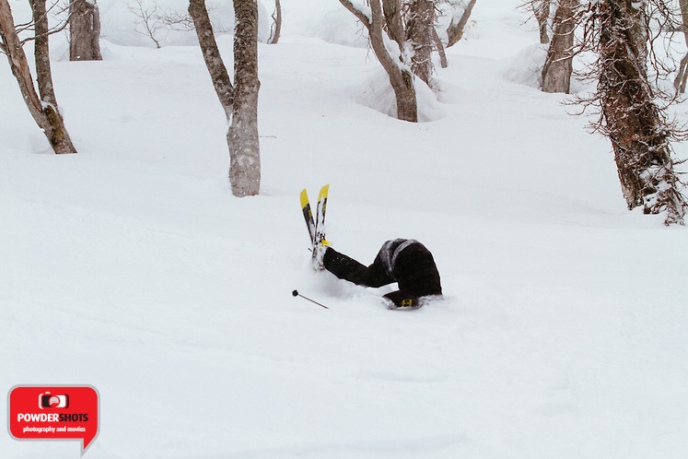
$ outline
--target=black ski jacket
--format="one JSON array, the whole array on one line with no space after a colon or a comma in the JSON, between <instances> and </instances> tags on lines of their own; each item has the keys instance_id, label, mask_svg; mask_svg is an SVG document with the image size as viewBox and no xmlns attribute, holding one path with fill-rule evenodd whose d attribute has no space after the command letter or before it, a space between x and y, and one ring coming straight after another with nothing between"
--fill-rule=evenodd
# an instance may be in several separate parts
<instances>
[{"instance_id":1,"label":"black ski jacket","mask_svg":"<svg viewBox=\"0 0 688 459\"><path fill-rule=\"evenodd\" d=\"M365 266L355 260L328 247L323 259L323 263L325 268L339 278L367 287L379 287L397 282L400 290L412 296L418 297L430 295L441 295L442 291L439 274L432 254L424 245L414 239L397 239L387 241L383 244L373 263L369 266ZM395 293L392 297L403 297Z\"/></svg>"}]
</instances>

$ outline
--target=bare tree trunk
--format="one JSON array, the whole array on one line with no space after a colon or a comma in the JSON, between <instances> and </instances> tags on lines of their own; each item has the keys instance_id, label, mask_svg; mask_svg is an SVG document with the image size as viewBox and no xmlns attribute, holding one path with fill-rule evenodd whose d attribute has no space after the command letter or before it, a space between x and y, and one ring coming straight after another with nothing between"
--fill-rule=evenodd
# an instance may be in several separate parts
<instances>
[{"instance_id":1,"label":"bare tree trunk","mask_svg":"<svg viewBox=\"0 0 688 459\"><path fill-rule=\"evenodd\" d=\"M654 103L654 92L648 80L646 66L647 38L645 7L636 5L633 0L606 0L599 3L597 13L600 20L600 55L601 69L598 89L604 122L602 128L611 140L623 193L629 209L641 206L645 213L667 212L666 223L682 223L688 205L679 189L681 184L674 170L669 140L670 130L666 118Z\"/></svg>"},{"instance_id":2,"label":"bare tree trunk","mask_svg":"<svg viewBox=\"0 0 688 459\"><path fill-rule=\"evenodd\" d=\"M395 93L397 109L397 118L404 121L417 122L417 101L413 73L401 66L388 52L383 37L385 22L380 0L370 0L371 14L370 18L348 0L340 0L340 3L356 16L367 28L374 53L389 76L390 83ZM402 39L401 53L403 58L405 45Z\"/></svg>"},{"instance_id":3,"label":"bare tree trunk","mask_svg":"<svg viewBox=\"0 0 688 459\"><path fill-rule=\"evenodd\" d=\"M448 39L447 48L452 46L460 41L463 36L464 31L466 24L467 24L477 0L471 0L467 6L458 22L454 22L454 18L447 30Z\"/></svg>"},{"instance_id":4,"label":"bare tree trunk","mask_svg":"<svg viewBox=\"0 0 688 459\"><path fill-rule=\"evenodd\" d=\"M685 93L686 87L686 83L688 79L688 54L687 52L680 62L679 70L674 81L674 86L678 94L679 93ZM679 0L685 41L688 46L688 0Z\"/></svg>"},{"instance_id":5,"label":"bare tree trunk","mask_svg":"<svg viewBox=\"0 0 688 459\"><path fill-rule=\"evenodd\" d=\"M681 94L685 93L687 80L688 80L688 52L681 60L679 65L679 69L676 77L674 81L674 85L676 92ZM686 41L688 42L688 38Z\"/></svg>"},{"instance_id":6,"label":"bare tree trunk","mask_svg":"<svg viewBox=\"0 0 688 459\"><path fill-rule=\"evenodd\" d=\"M433 0L411 0L407 22L406 35L407 43L411 44L412 51L411 66L413 73L429 85L433 71L432 57L435 14L435 5Z\"/></svg>"},{"instance_id":7,"label":"bare tree trunk","mask_svg":"<svg viewBox=\"0 0 688 459\"><path fill-rule=\"evenodd\" d=\"M100 19L98 7L95 3L87 0L74 0L69 4L70 42L70 61L85 61L102 60L99 41L100 33Z\"/></svg>"},{"instance_id":8,"label":"bare tree trunk","mask_svg":"<svg viewBox=\"0 0 688 459\"><path fill-rule=\"evenodd\" d=\"M372 20L370 28L370 33L371 45L376 55L387 72L389 76L392 87L395 93L397 105L397 117L401 120L413 122L417 122L417 102L413 74L405 68L401 68L388 53L384 43L383 34L383 16L381 6L379 0L370 0L370 4L372 13ZM404 53L404 48L402 47L400 52Z\"/></svg>"},{"instance_id":9,"label":"bare tree trunk","mask_svg":"<svg viewBox=\"0 0 688 459\"><path fill-rule=\"evenodd\" d=\"M46 0L30 0L33 16L33 20L35 31L35 55L37 82L40 96L42 101L53 105L57 108L57 102L54 92L49 55L49 28L46 7Z\"/></svg>"},{"instance_id":10,"label":"bare tree trunk","mask_svg":"<svg viewBox=\"0 0 688 459\"><path fill-rule=\"evenodd\" d=\"M404 45L405 37L405 31L402 10L402 0L382 0L382 8L387 32L390 38L398 43L401 49Z\"/></svg>"},{"instance_id":11,"label":"bare tree trunk","mask_svg":"<svg viewBox=\"0 0 688 459\"><path fill-rule=\"evenodd\" d=\"M532 3L533 11L539 26L540 38L540 43L545 44L549 43L548 28L548 22L550 14L550 8L551 0L533 0Z\"/></svg>"},{"instance_id":12,"label":"bare tree trunk","mask_svg":"<svg viewBox=\"0 0 688 459\"><path fill-rule=\"evenodd\" d=\"M243 197L259 194L261 177L259 139L257 124L257 115L258 93L260 84L258 76L257 41L258 8L256 0L234 0L235 20L234 57L234 84L233 86L219 51L208 15L204 0L190 0L189 13L193 20L203 55L216 92L230 125L227 135L230 158L229 178L234 196Z\"/></svg>"},{"instance_id":13,"label":"bare tree trunk","mask_svg":"<svg viewBox=\"0 0 688 459\"><path fill-rule=\"evenodd\" d=\"M45 14L45 1L40 2L36 0L32 1L34 16L41 19L36 25L37 42L36 47L36 61L38 70L40 91L43 96L39 97L34 85L27 58L23 50L21 42L16 32L10 7L7 0L0 0L0 35L12 72L16 79L25 102L32 116L49 141L56 154L70 153L76 153L58 110L53 90L48 57L47 30L47 18ZM46 40L39 42L38 35Z\"/></svg>"},{"instance_id":14,"label":"bare tree trunk","mask_svg":"<svg viewBox=\"0 0 688 459\"><path fill-rule=\"evenodd\" d=\"M281 7L280 0L275 0L275 11L273 15L273 28L269 39L267 44L277 44L279 40L281 34L282 18L282 12Z\"/></svg>"},{"instance_id":15,"label":"bare tree trunk","mask_svg":"<svg viewBox=\"0 0 688 459\"><path fill-rule=\"evenodd\" d=\"M440 63L442 68L448 68L448 63L444 46L441 41L436 29L433 27L432 32L433 30L433 41L440 57Z\"/></svg>"},{"instance_id":16,"label":"bare tree trunk","mask_svg":"<svg viewBox=\"0 0 688 459\"><path fill-rule=\"evenodd\" d=\"M549 47L544 67L542 73L542 91L549 93L570 93L570 87L571 75L573 71L573 56L574 32L576 27L575 12L578 5L578 0L561 0L554 19L553 37Z\"/></svg>"},{"instance_id":17,"label":"bare tree trunk","mask_svg":"<svg viewBox=\"0 0 688 459\"><path fill-rule=\"evenodd\" d=\"M227 120L231 122L232 114L232 109L234 101L234 89L231 82L230 77L222 59L214 34L211 22L209 18L205 3L205 0L190 0L188 11L193 21L206 66L209 72L214 88L225 113Z\"/></svg>"},{"instance_id":18,"label":"bare tree trunk","mask_svg":"<svg viewBox=\"0 0 688 459\"><path fill-rule=\"evenodd\" d=\"M234 0L235 22L234 54L235 86L232 123L227 134L230 152L230 170L229 175L234 196L250 196L259 194L261 173L260 162L259 137L257 123L257 117L258 95L260 84L258 76L258 51L257 47L258 27L258 7L257 0Z\"/></svg>"}]
</instances>

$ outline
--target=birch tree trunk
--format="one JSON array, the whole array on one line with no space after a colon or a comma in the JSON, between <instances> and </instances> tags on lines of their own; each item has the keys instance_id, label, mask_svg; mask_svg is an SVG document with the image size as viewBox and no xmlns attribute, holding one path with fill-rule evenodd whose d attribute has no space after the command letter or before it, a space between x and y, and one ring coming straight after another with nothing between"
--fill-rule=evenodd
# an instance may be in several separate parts
<instances>
[{"instance_id":1,"label":"birch tree trunk","mask_svg":"<svg viewBox=\"0 0 688 459\"><path fill-rule=\"evenodd\" d=\"M433 26L433 41L435 45L435 49L437 50L440 57L440 64L442 68L448 68L448 62L444 46L438 34L437 30Z\"/></svg>"},{"instance_id":2,"label":"birch tree trunk","mask_svg":"<svg viewBox=\"0 0 688 459\"><path fill-rule=\"evenodd\" d=\"M460 41L463 36L464 30L467 24L477 0L470 0L460 19L456 23L453 18L451 23L447 30L448 39L447 48L451 47L459 41Z\"/></svg>"},{"instance_id":3,"label":"birch tree trunk","mask_svg":"<svg viewBox=\"0 0 688 459\"><path fill-rule=\"evenodd\" d=\"M37 82L41 99L44 102L57 106L56 98L54 92L49 56L49 28L46 7L46 0L30 0L32 10L35 33L35 38L34 42Z\"/></svg>"},{"instance_id":4,"label":"birch tree trunk","mask_svg":"<svg viewBox=\"0 0 688 459\"><path fill-rule=\"evenodd\" d=\"M257 195L260 190L261 169L257 117L258 93L260 85L258 77L257 38L258 11L257 0L234 0L235 20L234 57L234 86L232 83L219 51L208 15L205 0L190 0L188 11L193 20L205 62L216 92L230 124L227 135L230 158L229 178L233 194L238 197Z\"/></svg>"},{"instance_id":5,"label":"birch tree trunk","mask_svg":"<svg viewBox=\"0 0 688 459\"><path fill-rule=\"evenodd\" d=\"M551 0L532 0L531 2L534 14L538 23L540 36L540 44L548 44L550 40L548 34L548 24L550 13L550 6Z\"/></svg>"},{"instance_id":6,"label":"birch tree trunk","mask_svg":"<svg viewBox=\"0 0 688 459\"><path fill-rule=\"evenodd\" d=\"M95 1L83 0L74 0L69 4L70 51L70 61L85 61L102 60L102 56L99 43L100 31L100 20L99 11Z\"/></svg>"},{"instance_id":7,"label":"birch tree trunk","mask_svg":"<svg viewBox=\"0 0 688 459\"><path fill-rule=\"evenodd\" d=\"M409 6L409 10L406 31L406 38L412 49L411 67L414 74L429 85L433 74L432 53L434 47L433 38L435 32L434 28L435 16L435 7L434 0L412 0Z\"/></svg>"},{"instance_id":8,"label":"birch tree trunk","mask_svg":"<svg viewBox=\"0 0 688 459\"><path fill-rule=\"evenodd\" d=\"M553 26L553 34L542 73L542 91L549 93L570 93L570 83L573 70L573 56L574 32L576 27L575 12L578 5L578 0L561 0L555 15Z\"/></svg>"},{"instance_id":9,"label":"birch tree trunk","mask_svg":"<svg viewBox=\"0 0 688 459\"><path fill-rule=\"evenodd\" d=\"M279 40L281 35L282 19L282 12L280 0L275 0L275 11L272 16L273 20L273 26L271 30L270 38L268 40L268 44L277 44Z\"/></svg>"},{"instance_id":10,"label":"birch tree trunk","mask_svg":"<svg viewBox=\"0 0 688 459\"><path fill-rule=\"evenodd\" d=\"M674 86L678 94L679 93L685 93L686 87L686 83L688 79L688 52L680 62L679 70L674 81ZM688 46L688 0L679 0L684 37L686 43Z\"/></svg>"},{"instance_id":11,"label":"birch tree trunk","mask_svg":"<svg viewBox=\"0 0 688 459\"><path fill-rule=\"evenodd\" d=\"M194 27L196 31L203 57L217 95L225 114L227 121L231 122L234 97L234 89L229 74L221 56L215 37L204 0L190 0L188 11L194 23Z\"/></svg>"},{"instance_id":12,"label":"birch tree trunk","mask_svg":"<svg viewBox=\"0 0 688 459\"><path fill-rule=\"evenodd\" d=\"M227 135L230 152L230 167L229 176L234 196L250 196L259 194L261 176L259 138L257 123L258 94L259 90L257 43L258 31L258 7L257 0L234 0L235 19L234 58L234 97L232 122Z\"/></svg>"},{"instance_id":13,"label":"birch tree trunk","mask_svg":"<svg viewBox=\"0 0 688 459\"><path fill-rule=\"evenodd\" d=\"M69 137L56 103L50 69L49 56L47 17L45 13L45 0L32 0L31 4L34 17L40 19L35 23L36 33L36 55L37 77L41 97L36 91L28 62L15 28L14 21L9 4L7 0L0 0L0 35L12 72L16 79L25 102L32 116L47 138L56 154L77 153Z\"/></svg>"},{"instance_id":14,"label":"birch tree trunk","mask_svg":"<svg viewBox=\"0 0 688 459\"><path fill-rule=\"evenodd\" d=\"M382 8L385 27L389 36L392 40L396 41L400 48L404 47L405 31L402 10L402 0L382 0Z\"/></svg>"},{"instance_id":15,"label":"birch tree trunk","mask_svg":"<svg viewBox=\"0 0 688 459\"><path fill-rule=\"evenodd\" d=\"M406 65L401 61L405 54L405 42L402 35L400 49L401 55L395 58L390 55L385 45L383 36L386 23L382 5L379 0L370 0L371 13L370 17L365 14L349 0L340 0L341 4L356 16L364 25L368 29L371 46L376 56L389 77L390 83L395 94L397 109L397 118L404 121L417 122L417 101L413 74L410 70L410 64ZM393 6L393 0L386 1L389 7Z\"/></svg>"}]
</instances>

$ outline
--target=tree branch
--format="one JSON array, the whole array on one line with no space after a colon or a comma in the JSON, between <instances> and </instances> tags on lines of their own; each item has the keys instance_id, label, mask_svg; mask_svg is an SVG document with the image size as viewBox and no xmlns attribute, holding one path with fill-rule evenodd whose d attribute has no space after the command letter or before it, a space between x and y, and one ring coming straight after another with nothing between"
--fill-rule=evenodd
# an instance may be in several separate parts
<instances>
[{"instance_id":1,"label":"tree branch","mask_svg":"<svg viewBox=\"0 0 688 459\"><path fill-rule=\"evenodd\" d=\"M340 2L343 6L357 17L369 31L372 29L372 25L371 18L369 17L349 0L340 0Z\"/></svg>"},{"instance_id":2,"label":"tree branch","mask_svg":"<svg viewBox=\"0 0 688 459\"><path fill-rule=\"evenodd\" d=\"M227 121L232 119L232 108L234 101L234 88L232 84L227 70L222 59L213 31L204 0L190 0L188 11L193 21L206 66L210 74L214 88L227 117Z\"/></svg>"}]
</instances>

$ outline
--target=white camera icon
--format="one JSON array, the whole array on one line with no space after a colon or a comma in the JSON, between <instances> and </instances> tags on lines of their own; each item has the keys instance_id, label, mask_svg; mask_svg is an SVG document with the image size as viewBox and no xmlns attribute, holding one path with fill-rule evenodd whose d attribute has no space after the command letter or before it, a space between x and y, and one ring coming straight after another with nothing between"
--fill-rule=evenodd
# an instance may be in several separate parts
<instances>
[{"instance_id":1,"label":"white camera icon","mask_svg":"<svg viewBox=\"0 0 688 459\"><path fill-rule=\"evenodd\" d=\"M69 398L67 394L54 395L49 392L46 392L39 395L39 408L43 409L62 408L67 408L69 405Z\"/></svg>"}]
</instances>

